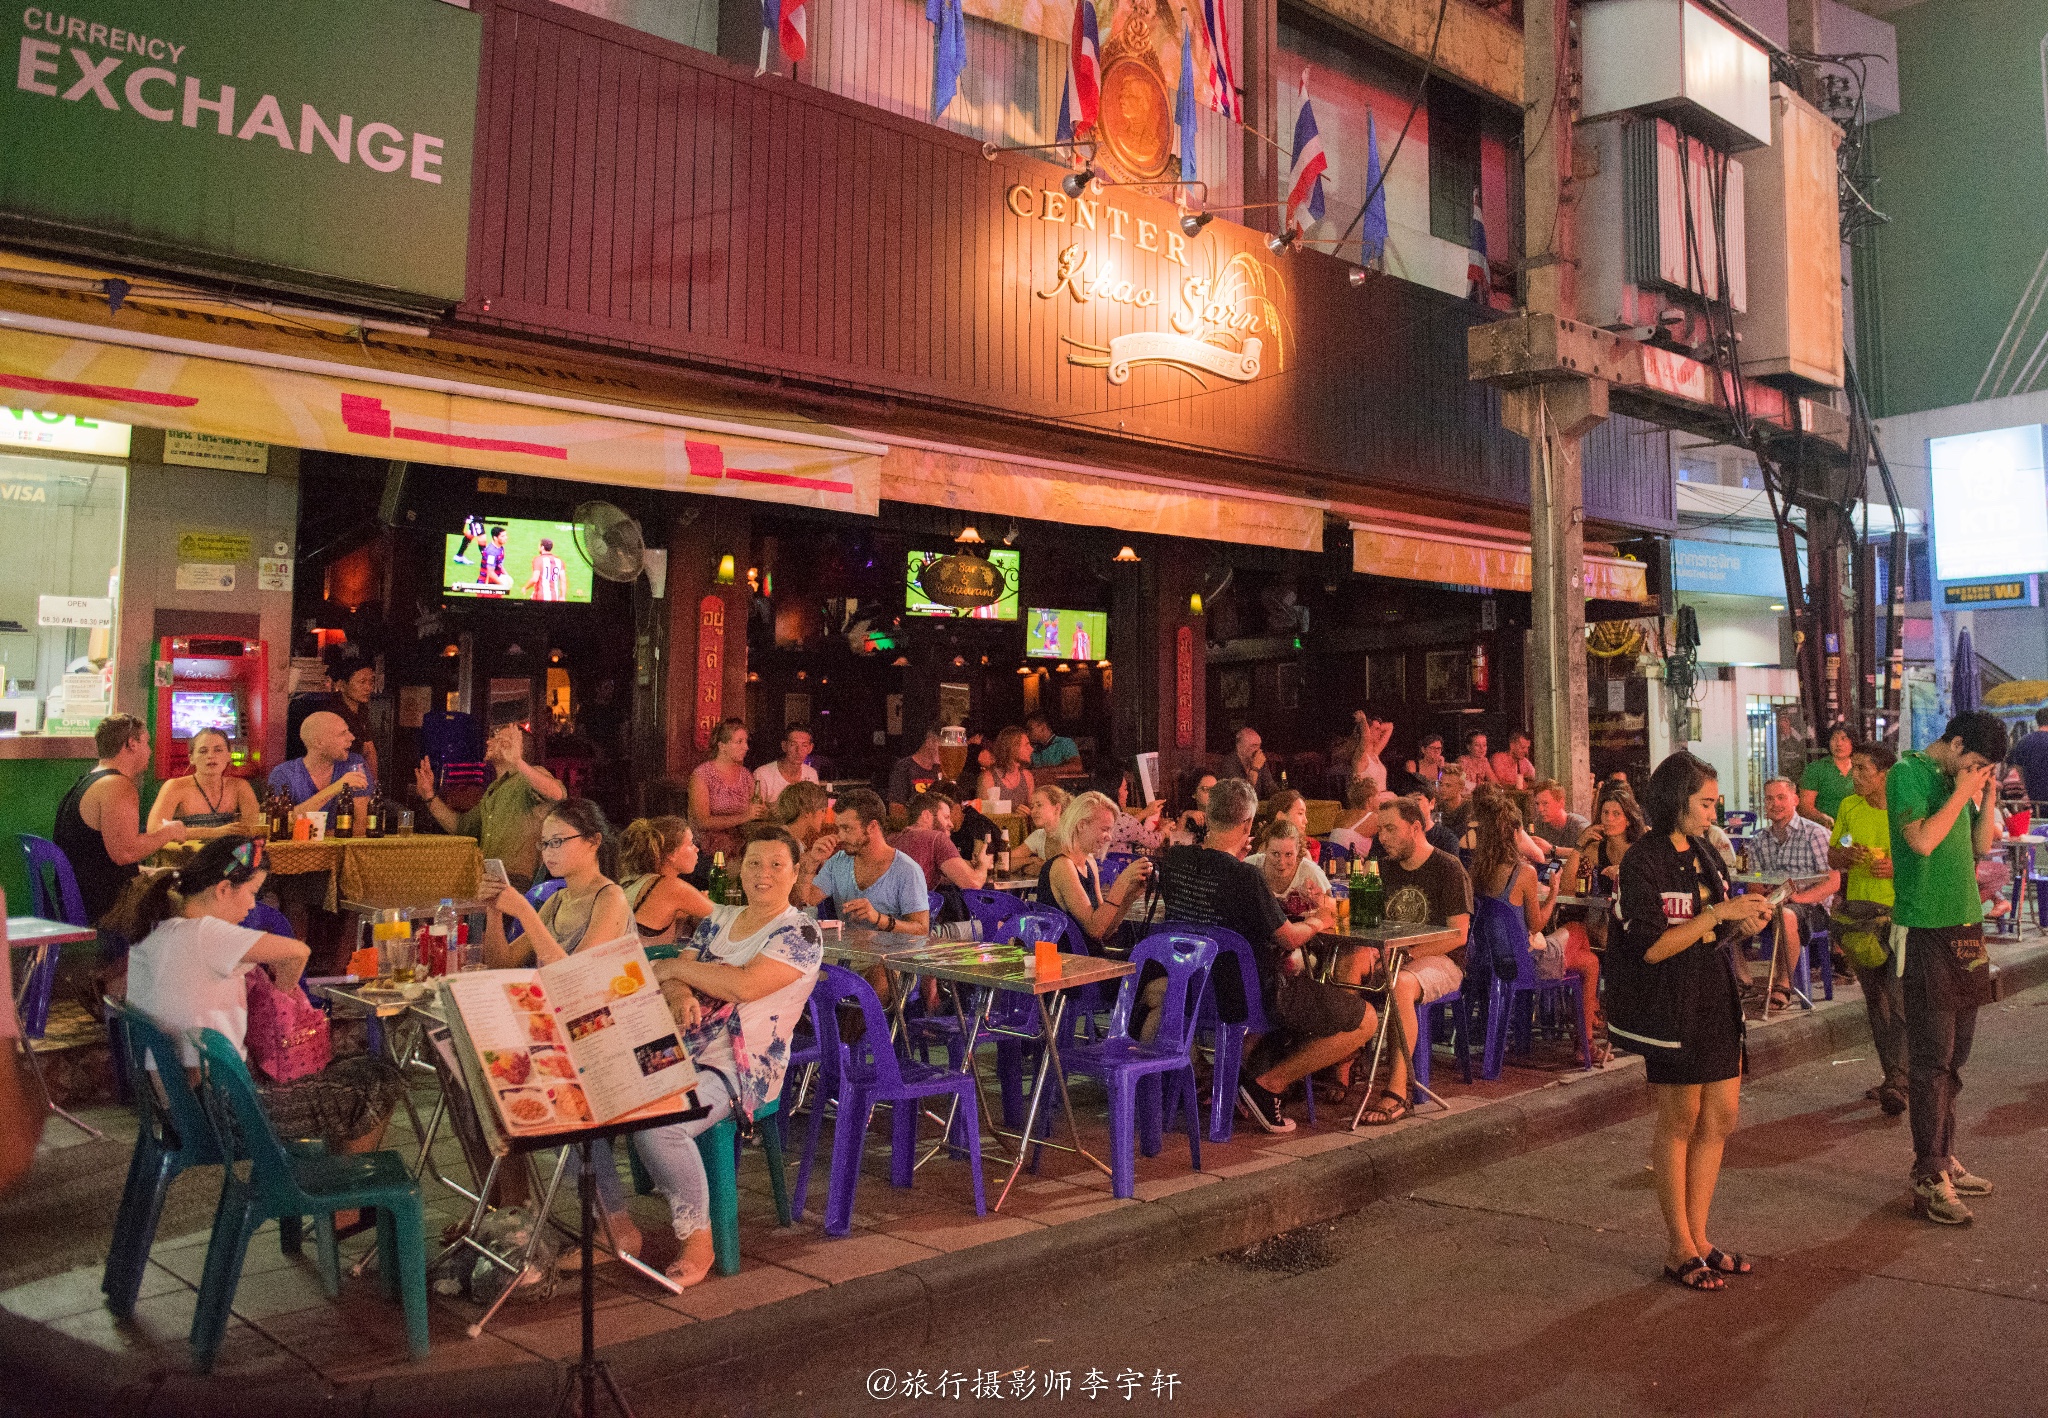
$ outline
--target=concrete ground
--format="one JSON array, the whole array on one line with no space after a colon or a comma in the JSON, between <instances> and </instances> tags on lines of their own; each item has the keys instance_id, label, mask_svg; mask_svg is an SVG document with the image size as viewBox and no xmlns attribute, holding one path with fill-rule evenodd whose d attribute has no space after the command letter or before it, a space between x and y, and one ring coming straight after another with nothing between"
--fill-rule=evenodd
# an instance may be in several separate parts
<instances>
[{"instance_id":1,"label":"concrete ground","mask_svg":"<svg viewBox=\"0 0 2048 1418\"><path fill-rule=\"evenodd\" d=\"M1024 1368L1037 1407L1091 1404L1204 1414L1862 1414L2042 1414L2048 1358L2048 1181L2042 1170L2048 1118L2048 986L1984 1010L1961 1105L1959 1156L1999 1185L1970 1228L1938 1228L1910 1216L1905 1178L1911 1152L1906 1118L1886 1118L1860 1095L1876 1078L1868 1045L1762 1078L1745 1090L1743 1125L1728 1149L1712 1234L1755 1259L1758 1273L1714 1294L1685 1293L1659 1278L1661 1227L1645 1161L1650 1123L1642 1117L1454 1178L1233 1254L1057 1293L1023 1294L970 1339L893 1344L886 1316L877 1316L871 1358L794 1367L771 1390L742 1394L666 1389L630 1393L643 1416L951 1413L999 1376L1005 1402L1016 1402ZM1047 1375L1067 1373L1072 1387L1058 1400L1046 1397ZM935 1397L905 1402L900 1393L920 1381ZM1084 1390L1092 1369L1109 1385L1091 1399Z\"/></svg>"}]
</instances>

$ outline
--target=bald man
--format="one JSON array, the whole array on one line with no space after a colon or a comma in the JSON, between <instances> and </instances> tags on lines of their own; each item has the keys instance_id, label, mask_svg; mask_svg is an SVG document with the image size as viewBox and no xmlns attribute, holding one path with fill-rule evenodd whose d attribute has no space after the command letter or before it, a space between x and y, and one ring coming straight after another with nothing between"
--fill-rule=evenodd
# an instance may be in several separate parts
<instances>
[{"instance_id":1,"label":"bald man","mask_svg":"<svg viewBox=\"0 0 2048 1418\"><path fill-rule=\"evenodd\" d=\"M274 768L268 778L269 785L289 795L297 810L324 811L344 790L359 798L375 790L375 781L362 756L351 751L355 736L343 718L336 713L321 711L308 716L299 732L306 751L304 757L287 761Z\"/></svg>"}]
</instances>

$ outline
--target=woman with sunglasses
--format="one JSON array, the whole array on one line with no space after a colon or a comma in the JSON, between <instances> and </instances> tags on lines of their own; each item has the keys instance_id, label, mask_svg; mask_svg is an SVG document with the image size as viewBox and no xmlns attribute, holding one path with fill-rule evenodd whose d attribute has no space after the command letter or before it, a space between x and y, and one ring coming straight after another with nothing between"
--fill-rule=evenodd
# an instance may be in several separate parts
<instances>
[{"instance_id":1,"label":"woman with sunglasses","mask_svg":"<svg viewBox=\"0 0 2048 1418\"><path fill-rule=\"evenodd\" d=\"M127 1002L180 1042L182 1060L196 1081L200 1054L185 1036L199 1027L218 1030L245 1056L248 1019L246 971L268 967L279 990L296 990L310 952L299 940L242 926L267 875L263 843L236 834L209 841L187 865L133 882L107 919L134 944L129 956ZM255 1076L266 1112L281 1138L320 1138L335 1152L374 1151L403 1092L403 1078L385 1061L357 1055L336 1058L321 1072L280 1085Z\"/></svg>"},{"instance_id":2,"label":"woman with sunglasses","mask_svg":"<svg viewBox=\"0 0 2048 1418\"><path fill-rule=\"evenodd\" d=\"M546 877L560 877L564 884L537 908L517 889L508 885L487 907L483 954L488 968L503 969L550 964L565 958L584 942L607 943L633 931L633 913L625 893L616 880L616 851L612 833L601 809L588 799L568 798L553 805L543 822L539 848ZM508 942L505 926L507 916L519 923L524 934Z\"/></svg>"}]
</instances>

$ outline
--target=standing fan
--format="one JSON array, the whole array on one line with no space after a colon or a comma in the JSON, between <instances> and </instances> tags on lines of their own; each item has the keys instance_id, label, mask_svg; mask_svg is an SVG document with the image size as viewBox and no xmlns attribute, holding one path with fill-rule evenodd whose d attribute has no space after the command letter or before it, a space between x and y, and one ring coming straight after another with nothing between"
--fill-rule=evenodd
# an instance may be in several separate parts
<instances>
[{"instance_id":1,"label":"standing fan","mask_svg":"<svg viewBox=\"0 0 2048 1418\"><path fill-rule=\"evenodd\" d=\"M598 577L615 582L634 582L645 570L654 597L663 596L666 565L666 550L646 548L638 521L616 506L600 500L579 504L574 511L576 544Z\"/></svg>"}]
</instances>

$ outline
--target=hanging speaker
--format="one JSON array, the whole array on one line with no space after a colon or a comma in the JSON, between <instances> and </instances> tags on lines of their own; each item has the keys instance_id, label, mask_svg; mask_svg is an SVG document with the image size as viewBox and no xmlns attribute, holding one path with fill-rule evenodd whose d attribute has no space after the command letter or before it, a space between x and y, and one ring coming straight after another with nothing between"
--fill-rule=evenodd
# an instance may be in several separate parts
<instances>
[{"instance_id":1,"label":"hanging speaker","mask_svg":"<svg viewBox=\"0 0 2048 1418\"><path fill-rule=\"evenodd\" d=\"M1681 605L1677 611L1676 637L1678 646L1683 649L1697 649L1701 642L1695 609L1689 605Z\"/></svg>"}]
</instances>

